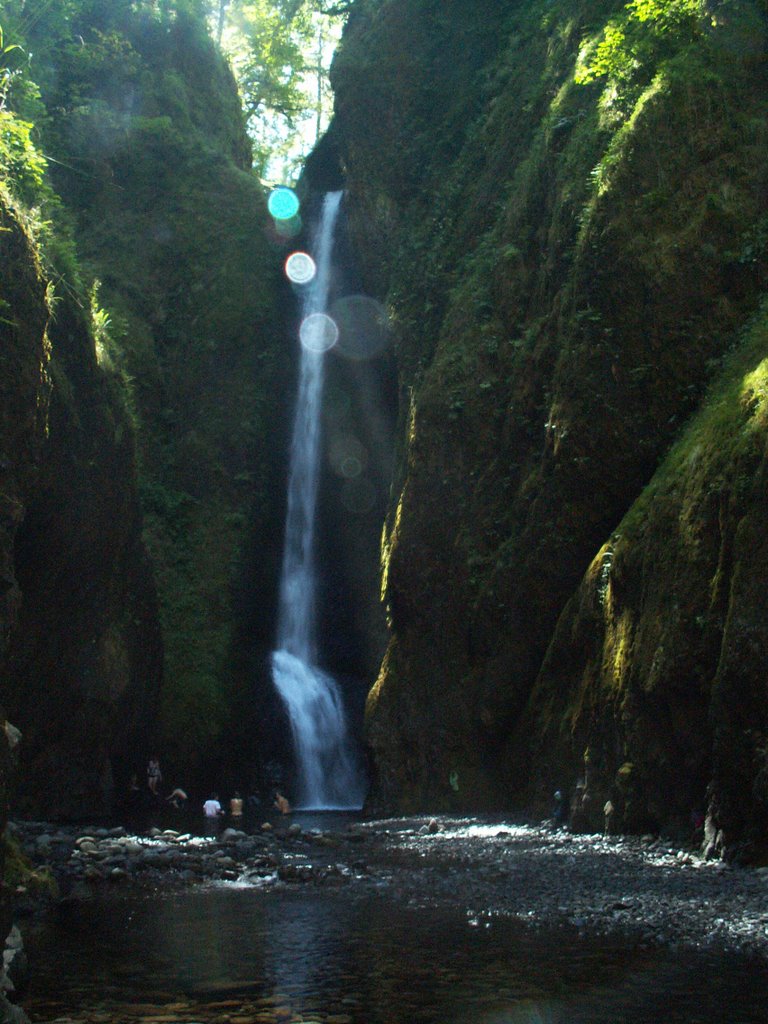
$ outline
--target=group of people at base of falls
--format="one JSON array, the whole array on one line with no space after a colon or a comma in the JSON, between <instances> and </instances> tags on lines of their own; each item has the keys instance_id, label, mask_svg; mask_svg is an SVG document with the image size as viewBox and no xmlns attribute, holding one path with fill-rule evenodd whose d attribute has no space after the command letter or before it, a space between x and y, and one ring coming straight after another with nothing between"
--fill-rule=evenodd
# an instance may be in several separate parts
<instances>
[{"instance_id":1,"label":"group of people at base of falls","mask_svg":"<svg viewBox=\"0 0 768 1024\"><path fill-rule=\"evenodd\" d=\"M207 819L216 819L225 814L224 809L222 807L217 793L213 793L203 804L203 813ZM243 812L243 801L240 795L236 790L229 804L230 810L230 814L233 819L237 819L242 818Z\"/></svg>"},{"instance_id":2,"label":"group of people at base of falls","mask_svg":"<svg viewBox=\"0 0 768 1024\"><path fill-rule=\"evenodd\" d=\"M217 793L213 793L204 803L203 808L204 814L207 819L217 819L225 813L222 807ZM234 819L241 819L243 815L243 800L239 792L236 790L229 802L229 814ZM291 807L289 801L279 791L275 789L273 805L281 814L291 814Z\"/></svg>"},{"instance_id":3,"label":"group of people at base of falls","mask_svg":"<svg viewBox=\"0 0 768 1024\"><path fill-rule=\"evenodd\" d=\"M146 771L148 790L154 798L161 799L160 786L163 779L159 758L154 755L149 758ZM217 819L225 814L217 793L213 793L203 804L203 812L206 819ZM244 813L244 800L239 792L235 791L229 802L229 814L233 820L241 820ZM180 787L176 787L163 799L177 809L187 805L188 794ZM279 790L275 789L272 796L274 808L284 815L292 813L289 801ZM129 788L132 793L138 791L138 782L134 774ZM257 803L257 798L250 798Z\"/></svg>"}]
</instances>

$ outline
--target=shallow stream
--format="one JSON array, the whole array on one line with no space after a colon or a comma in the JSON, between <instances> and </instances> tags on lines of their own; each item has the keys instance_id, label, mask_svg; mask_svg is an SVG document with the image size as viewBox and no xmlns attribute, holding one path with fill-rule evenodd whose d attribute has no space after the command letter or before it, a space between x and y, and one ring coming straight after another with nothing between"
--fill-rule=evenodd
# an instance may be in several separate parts
<instances>
[{"instance_id":1,"label":"shallow stream","mask_svg":"<svg viewBox=\"0 0 768 1024\"><path fill-rule=\"evenodd\" d=\"M313 883L246 885L240 882L210 881L186 887L164 885L161 874L153 889L103 882L22 923L33 982L22 1003L33 1023L59 1021L95 1024L423 1024L760 1024L768 1022L768 961L758 948L749 956L719 951L690 927L677 952L636 939L590 935L591 924L569 925L579 907L615 905L615 893L627 893L620 905L642 925L654 909L665 905L675 921L697 915L714 923L732 905L736 922L748 919L752 930L768 927L768 901L759 876L684 867L622 846L602 848L596 836L582 841L559 833L445 819L437 836L423 836L418 821L379 822L363 845L337 849L336 855L364 857L369 863L357 881L348 873ZM304 830L344 830L358 815L303 813L290 819ZM174 822L204 832L203 823L191 810ZM278 843L285 859L317 848ZM506 905L507 913L476 913L484 898L486 907ZM451 854L456 842L470 860ZM554 925L553 908L566 911Z\"/></svg>"},{"instance_id":2,"label":"shallow stream","mask_svg":"<svg viewBox=\"0 0 768 1024\"><path fill-rule=\"evenodd\" d=\"M71 1020L97 1022L230 1022L234 1024L315 1021L331 1024L558 1024L697 1024L765 1024L768 1014L768 972L764 965L719 956L630 949L615 942L592 943L570 932L532 933L507 920L480 925L458 912L404 908L381 896L352 897L347 893L264 892L220 884L157 897L131 895L63 904L50 920L26 933L35 984L24 1005L33 1021Z\"/></svg>"}]
</instances>

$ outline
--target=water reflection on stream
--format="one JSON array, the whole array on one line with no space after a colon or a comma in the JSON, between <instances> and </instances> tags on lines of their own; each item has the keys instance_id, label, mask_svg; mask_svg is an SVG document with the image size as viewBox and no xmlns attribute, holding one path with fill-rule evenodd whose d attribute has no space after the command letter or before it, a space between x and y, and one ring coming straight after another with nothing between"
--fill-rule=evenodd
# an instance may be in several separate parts
<instances>
[{"instance_id":1,"label":"water reflection on stream","mask_svg":"<svg viewBox=\"0 0 768 1024\"><path fill-rule=\"evenodd\" d=\"M561 932L547 937L498 920L488 927L475 927L458 913L405 909L382 896L351 897L347 891L261 893L251 889L221 886L150 898L130 896L61 905L52 920L28 931L27 947L33 962L34 988L24 1005L33 1021L71 1020L101 1022L229 1022L233 1024L309 1021L336 1024L657 1024L765 1024L768 1013L768 972L765 966L720 958L622 949L617 943L589 943Z\"/></svg>"}]
</instances>

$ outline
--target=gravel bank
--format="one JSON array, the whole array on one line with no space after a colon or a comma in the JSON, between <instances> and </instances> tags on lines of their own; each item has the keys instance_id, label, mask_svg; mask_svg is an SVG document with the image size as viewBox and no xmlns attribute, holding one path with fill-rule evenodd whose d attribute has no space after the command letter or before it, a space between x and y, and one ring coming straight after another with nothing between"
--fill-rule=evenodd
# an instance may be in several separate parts
<instances>
[{"instance_id":1,"label":"gravel bank","mask_svg":"<svg viewBox=\"0 0 768 1024\"><path fill-rule=\"evenodd\" d=\"M457 905L478 928L496 917L512 917L538 929L566 927L588 934L623 934L637 942L681 948L723 949L768 958L768 869L747 869L707 860L654 838L575 835L546 825L519 825L497 818L418 817L359 822L340 832L303 831L298 824L249 832L230 828L208 837L170 831L131 836L125 829L63 828L37 823L18 823L13 827L25 851L37 868L46 866L57 880L61 899L93 898L106 886L168 887L207 884L245 885L269 890L330 885L401 900L411 906ZM21 913L35 910L35 899L23 890L16 895Z\"/></svg>"},{"instance_id":2,"label":"gravel bank","mask_svg":"<svg viewBox=\"0 0 768 1024\"><path fill-rule=\"evenodd\" d=\"M545 825L515 825L496 820L436 818L437 832L424 834L425 819L378 821L361 827L373 834L379 855L378 871L403 898L416 905L447 901L465 907L468 917L479 926L497 916L515 917L537 928L571 926L586 934L622 934L641 942L681 948L723 949L766 958L768 954L768 869L738 868L674 847L655 837L605 837L597 835L577 835Z\"/></svg>"}]
</instances>

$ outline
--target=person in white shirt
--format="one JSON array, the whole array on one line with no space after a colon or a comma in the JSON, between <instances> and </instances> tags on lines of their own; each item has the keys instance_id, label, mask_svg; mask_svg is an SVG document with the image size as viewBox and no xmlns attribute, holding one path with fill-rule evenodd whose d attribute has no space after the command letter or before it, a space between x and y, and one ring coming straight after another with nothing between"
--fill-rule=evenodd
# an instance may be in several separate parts
<instances>
[{"instance_id":1,"label":"person in white shirt","mask_svg":"<svg viewBox=\"0 0 768 1024\"><path fill-rule=\"evenodd\" d=\"M204 813L207 818L216 818L224 813L218 798L218 794L214 794L209 799L205 801L203 807Z\"/></svg>"}]
</instances>

